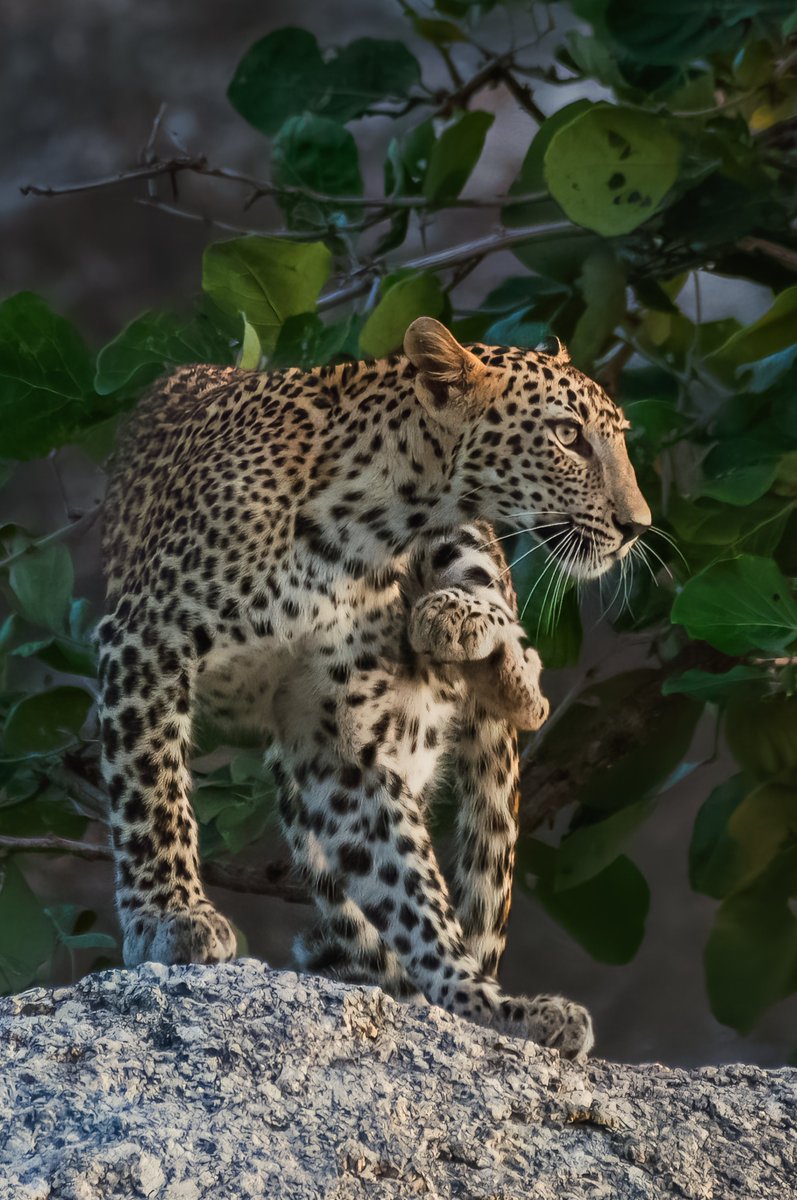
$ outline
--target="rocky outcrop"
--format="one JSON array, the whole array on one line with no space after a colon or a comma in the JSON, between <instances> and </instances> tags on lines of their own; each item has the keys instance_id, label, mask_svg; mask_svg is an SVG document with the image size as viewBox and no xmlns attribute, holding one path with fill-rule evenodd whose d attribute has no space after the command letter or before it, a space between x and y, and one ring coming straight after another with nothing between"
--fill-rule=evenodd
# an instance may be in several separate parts
<instances>
[{"instance_id":1,"label":"rocky outcrop","mask_svg":"<svg viewBox=\"0 0 797 1200\"><path fill-rule=\"evenodd\" d=\"M470 1200L587 1200L783 1198L797 1193L797 1071L734 1066L689 1071L591 1061L584 1067L561 1061L557 1054L467 1024L437 1009L400 1006L375 989L344 986L243 961L220 967L146 967L94 975L69 988L33 990L0 1002L0 1195L15 1200L88 1200L151 1197L161 1200L243 1200L250 1198L466 1197Z\"/></svg>"}]
</instances>

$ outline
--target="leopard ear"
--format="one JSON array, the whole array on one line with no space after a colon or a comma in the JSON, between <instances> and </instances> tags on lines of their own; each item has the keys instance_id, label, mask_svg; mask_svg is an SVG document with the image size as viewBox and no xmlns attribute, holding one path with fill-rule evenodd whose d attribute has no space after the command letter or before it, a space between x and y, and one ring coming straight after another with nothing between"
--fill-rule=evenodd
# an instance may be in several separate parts
<instances>
[{"instance_id":1,"label":"leopard ear","mask_svg":"<svg viewBox=\"0 0 797 1200\"><path fill-rule=\"evenodd\" d=\"M537 347L538 352L552 358L556 361L563 364L567 364L571 362L570 356L567 348L564 343L554 336L548 336L539 343Z\"/></svg>"},{"instance_id":2,"label":"leopard ear","mask_svg":"<svg viewBox=\"0 0 797 1200\"><path fill-rule=\"evenodd\" d=\"M465 419L475 417L496 395L498 373L457 342L448 329L435 319L428 317L418 317L407 329L404 340L404 350L412 364L417 368L416 391L421 402L435 420L441 424L453 426Z\"/></svg>"}]
</instances>

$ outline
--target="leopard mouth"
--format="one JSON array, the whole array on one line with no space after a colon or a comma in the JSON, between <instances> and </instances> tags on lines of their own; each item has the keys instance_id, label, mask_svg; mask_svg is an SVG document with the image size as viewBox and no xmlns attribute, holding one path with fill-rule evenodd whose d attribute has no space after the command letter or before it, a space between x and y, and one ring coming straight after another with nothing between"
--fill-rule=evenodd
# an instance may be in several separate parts
<instances>
[{"instance_id":1,"label":"leopard mouth","mask_svg":"<svg viewBox=\"0 0 797 1200\"><path fill-rule=\"evenodd\" d=\"M617 547L615 539L602 530L564 515L560 528L555 528L545 536L539 535L546 545L549 554L558 558L561 571L579 580L597 579L612 568L620 559L623 547Z\"/></svg>"}]
</instances>

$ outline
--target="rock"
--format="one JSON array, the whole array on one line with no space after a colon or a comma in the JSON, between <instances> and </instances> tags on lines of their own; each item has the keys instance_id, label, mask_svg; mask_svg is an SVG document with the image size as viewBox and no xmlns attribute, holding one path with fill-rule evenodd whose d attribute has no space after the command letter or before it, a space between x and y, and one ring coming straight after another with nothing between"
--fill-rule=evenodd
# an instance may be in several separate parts
<instances>
[{"instance_id":1,"label":"rock","mask_svg":"<svg viewBox=\"0 0 797 1200\"><path fill-rule=\"evenodd\" d=\"M21 1200L88 1200L141 1197L162 1200L217 1200L392 1197L562 1200L784 1198L797 1187L797 1070L727 1066L691 1071L590 1061L584 1068L561 1060L557 1054L480 1029L432 1007L401 1006L378 991L272 970L252 959L218 967L153 965L92 975L70 988L36 989L0 1002L0 1196Z\"/></svg>"}]
</instances>

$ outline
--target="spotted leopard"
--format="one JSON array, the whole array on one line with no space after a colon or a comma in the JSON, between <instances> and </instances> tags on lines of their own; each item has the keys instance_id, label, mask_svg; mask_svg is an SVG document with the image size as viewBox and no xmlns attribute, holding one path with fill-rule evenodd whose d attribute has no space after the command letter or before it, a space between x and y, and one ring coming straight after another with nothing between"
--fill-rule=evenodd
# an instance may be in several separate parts
<instances>
[{"instance_id":1,"label":"spotted leopard","mask_svg":"<svg viewBox=\"0 0 797 1200\"><path fill-rule=\"evenodd\" d=\"M582 1057L593 1043L587 1010L559 997L509 997L493 977L503 943L514 849L517 764L510 719L533 726L545 718L535 652L521 648L512 601L499 584L505 569L478 520L546 529L549 545L567 548L567 569L583 578L596 577L622 558L651 519L627 456L622 413L598 385L573 368L561 346L552 354L459 344L439 322L419 317L407 331L404 354L384 361L271 374L207 367L183 369L139 404L120 445L108 500L104 542L109 612L99 626L102 737L126 961L223 961L235 952L234 931L208 900L201 884L187 760L193 715L207 704L220 716L237 706L273 743L283 825L294 856L317 895L322 926L303 943L308 962L338 953L462 1016ZM460 846L452 899L433 852L425 821L425 803L446 755L461 776Z\"/></svg>"}]
</instances>

